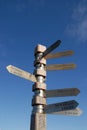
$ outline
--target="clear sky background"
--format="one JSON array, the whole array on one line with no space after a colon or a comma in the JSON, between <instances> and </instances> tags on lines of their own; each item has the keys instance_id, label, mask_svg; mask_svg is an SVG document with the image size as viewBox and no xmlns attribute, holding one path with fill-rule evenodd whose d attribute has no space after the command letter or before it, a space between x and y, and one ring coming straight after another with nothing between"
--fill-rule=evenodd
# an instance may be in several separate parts
<instances>
[{"instance_id":1,"label":"clear sky background","mask_svg":"<svg viewBox=\"0 0 87 130\"><path fill-rule=\"evenodd\" d=\"M29 130L30 124L30 117L32 109L31 104L32 94L33 96L32 88L33 82L20 78L11 74L6 70L6 66L10 64L18 67L31 73L33 73L34 67L33 68L34 54L34 49L38 43L42 44L48 47L57 40L60 39L62 42L58 48L53 51L55 52L59 52L67 50L74 50L74 54L73 56L55 59L48 60L47 62L48 64L75 63L77 64L77 68L73 70L51 71L47 73L47 79L46 81L47 85L47 89L68 88L76 87L80 89L81 93L76 97L72 97L52 98L47 100L47 103L54 103L64 101L72 100L76 100L79 104L79 108L82 109L83 113L82 115L78 117L58 115L47 115L47 130L87 130L87 0L28 0L0 0L0 130Z\"/></svg>"}]
</instances>

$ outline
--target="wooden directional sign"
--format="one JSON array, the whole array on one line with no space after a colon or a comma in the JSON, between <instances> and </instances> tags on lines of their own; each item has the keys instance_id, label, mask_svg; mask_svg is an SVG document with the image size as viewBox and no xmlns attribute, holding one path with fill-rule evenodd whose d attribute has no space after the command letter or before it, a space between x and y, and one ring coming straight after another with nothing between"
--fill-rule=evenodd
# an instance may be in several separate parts
<instances>
[{"instance_id":1,"label":"wooden directional sign","mask_svg":"<svg viewBox=\"0 0 87 130\"><path fill-rule=\"evenodd\" d=\"M61 57L73 55L74 52L71 50L67 51L54 53L51 53L47 55L44 57L45 59L56 58L60 58Z\"/></svg>"},{"instance_id":2,"label":"wooden directional sign","mask_svg":"<svg viewBox=\"0 0 87 130\"><path fill-rule=\"evenodd\" d=\"M80 92L80 90L76 88L66 88L64 89L60 89L50 90L46 90L46 98L53 97L58 97L71 96L75 96L79 94Z\"/></svg>"},{"instance_id":3,"label":"wooden directional sign","mask_svg":"<svg viewBox=\"0 0 87 130\"><path fill-rule=\"evenodd\" d=\"M38 61L39 61L44 57L51 52L60 45L61 41L59 40L57 41L49 47L45 50L47 51L44 51L43 55L42 55Z\"/></svg>"},{"instance_id":4,"label":"wooden directional sign","mask_svg":"<svg viewBox=\"0 0 87 130\"><path fill-rule=\"evenodd\" d=\"M73 116L80 116L82 114L82 110L79 109L81 108L75 108L77 109L67 110L56 112L52 112L47 114L55 114L60 115Z\"/></svg>"},{"instance_id":5,"label":"wooden directional sign","mask_svg":"<svg viewBox=\"0 0 87 130\"><path fill-rule=\"evenodd\" d=\"M6 67L9 72L20 77L24 78L33 82L36 82L37 81L35 76L32 74L30 74L30 73L20 69L14 66L10 65Z\"/></svg>"},{"instance_id":6,"label":"wooden directional sign","mask_svg":"<svg viewBox=\"0 0 87 130\"><path fill-rule=\"evenodd\" d=\"M76 64L70 63L68 64L58 64L48 65L46 66L46 70L67 70L76 68Z\"/></svg>"},{"instance_id":7,"label":"wooden directional sign","mask_svg":"<svg viewBox=\"0 0 87 130\"><path fill-rule=\"evenodd\" d=\"M51 113L61 111L70 110L75 109L78 105L78 103L74 100L70 100L72 101L63 102L59 103L51 104L45 106L44 111L46 113Z\"/></svg>"}]
</instances>

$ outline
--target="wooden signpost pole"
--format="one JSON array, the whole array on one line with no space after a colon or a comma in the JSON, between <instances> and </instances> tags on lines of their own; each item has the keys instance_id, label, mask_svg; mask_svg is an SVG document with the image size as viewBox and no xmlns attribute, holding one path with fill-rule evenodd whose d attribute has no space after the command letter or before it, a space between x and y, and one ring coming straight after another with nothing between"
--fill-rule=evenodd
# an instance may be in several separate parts
<instances>
[{"instance_id":1,"label":"wooden signpost pole","mask_svg":"<svg viewBox=\"0 0 87 130\"><path fill-rule=\"evenodd\" d=\"M30 130L46 130L46 114L42 113L45 111L43 111L44 107L46 104L46 96L45 98L46 85L44 81L45 81L46 76L46 72L45 68L46 64L46 59L42 58L39 62L38 60L42 55L43 53L46 49L46 47L41 45L38 45L35 50L35 60L34 65L35 67L34 74L37 80L37 82L33 85L32 89L34 93L34 95L32 101L33 110L31 116L31 123Z\"/></svg>"}]
</instances>

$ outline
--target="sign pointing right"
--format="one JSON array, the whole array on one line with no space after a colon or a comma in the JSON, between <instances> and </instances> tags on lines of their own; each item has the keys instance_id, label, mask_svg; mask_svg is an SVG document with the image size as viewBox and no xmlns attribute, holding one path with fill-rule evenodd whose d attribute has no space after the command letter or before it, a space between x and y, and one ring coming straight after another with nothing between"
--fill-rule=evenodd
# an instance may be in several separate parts
<instances>
[{"instance_id":1,"label":"sign pointing right","mask_svg":"<svg viewBox=\"0 0 87 130\"><path fill-rule=\"evenodd\" d=\"M48 48L46 50L43 54L43 57L47 55L47 54L51 52L60 45L61 41L59 40L58 40Z\"/></svg>"},{"instance_id":2,"label":"sign pointing right","mask_svg":"<svg viewBox=\"0 0 87 130\"><path fill-rule=\"evenodd\" d=\"M44 51L42 56L39 58L38 62L44 57L47 55L60 45L61 41L59 40L58 40L54 43Z\"/></svg>"},{"instance_id":3,"label":"sign pointing right","mask_svg":"<svg viewBox=\"0 0 87 130\"><path fill-rule=\"evenodd\" d=\"M80 108L76 108L71 110L66 110L57 112L49 113L47 114L55 114L60 115L73 116L80 116L82 114L82 110Z\"/></svg>"},{"instance_id":4,"label":"sign pointing right","mask_svg":"<svg viewBox=\"0 0 87 130\"><path fill-rule=\"evenodd\" d=\"M65 56L69 56L73 54L74 52L71 50L67 51L61 52L52 53L50 53L44 57L46 58L44 59L57 58L64 57Z\"/></svg>"},{"instance_id":5,"label":"sign pointing right","mask_svg":"<svg viewBox=\"0 0 87 130\"><path fill-rule=\"evenodd\" d=\"M77 88L63 88L65 89L60 89L50 90L46 90L46 98L54 97L58 97L71 96L75 96L79 94L80 92L81 91Z\"/></svg>"},{"instance_id":6,"label":"sign pointing right","mask_svg":"<svg viewBox=\"0 0 87 130\"><path fill-rule=\"evenodd\" d=\"M72 101L69 101L58 103L46 105L44 109L44 112L48 114L51 113L60 111L69 110L75 109L78 105L78 103L74 100L70 100Z\"/></svg>"},{"instance_id":7,"label":"sign pointing right","mask_svg":"<svg viewBox=\"0 0 87 130\"><path fill-rule=\"evenodd\" d=\"M68 63L70 64L58 64L46 65L46 68L47 72L49 70L67 70L76 68L76 64L72 63Z\"/></svg>"}]
</instances>

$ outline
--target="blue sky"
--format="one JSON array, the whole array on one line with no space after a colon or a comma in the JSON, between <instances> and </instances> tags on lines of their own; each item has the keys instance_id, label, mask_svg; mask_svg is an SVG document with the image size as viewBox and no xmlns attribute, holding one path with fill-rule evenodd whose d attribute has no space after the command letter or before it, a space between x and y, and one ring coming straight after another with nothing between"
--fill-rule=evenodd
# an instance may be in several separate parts
<instances>
[{"instance_id":1,"label":"blue sky","mask_svg":"<svg viewBox=\"0 0 87 130\"><path fill-rule=\"evenodd\" d=\"M30 117L32 109L31 104L32 94L33 96L32 87L33 83L24 79L12 75L6 70L6 66L10 64L18 67L31 73L33 73L34 67L33 68L34 54L34 49L38 43L42 44L48 47L54 42L59 39L63 42L61 44L54 52L59 52L67 50L74 50L74 54L73 56L55 59L48 60L47 63L51 64L72 63L72 62L77 64L77 68L73 70L55 71L51 71L47 73L47 79L46 81L47 85L47 89L68 88L75 87L79 88L81 92L78 96L74 97L69 97L55 98L47 99L47 104L52 103L71 100L75 99L79 103L79 107L83 110L83 114L79 117L67 116L51 115L47 115L47 130L53 130L55 126L55 130L87 130L87 67L87 9L87 0L79 0L75 1L71 0L39 0L0 0L0 130L29 130L30 124Z\"/></svg>"}]
</instances>

